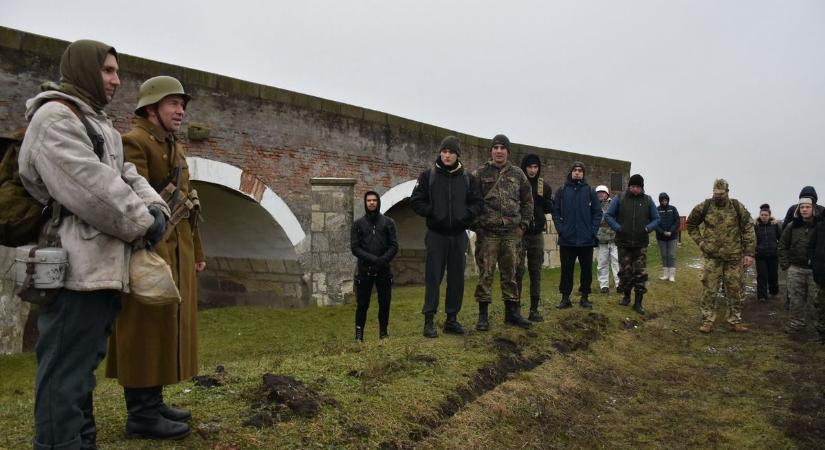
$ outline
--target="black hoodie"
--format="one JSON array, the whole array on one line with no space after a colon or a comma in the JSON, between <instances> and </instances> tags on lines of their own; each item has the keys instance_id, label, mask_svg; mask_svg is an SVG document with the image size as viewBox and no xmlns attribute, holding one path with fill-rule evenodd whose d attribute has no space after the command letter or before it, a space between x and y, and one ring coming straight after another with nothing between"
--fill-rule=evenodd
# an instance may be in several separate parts
<instances>
[{"instance_id":1,"label":"black hoodie","mask_svg":"<svg viewBox=\"0 0 825 450\"><path fill-rule=\"evenodd\" d=\"M351 251L358 259L358 269L370 273L385 272L389 271L389 263L394 257L398 250L397 228L395 222L390 218L380 213L380 196L373 191L369 191L364 194L364 202L365 214L354 223L351 230ZM375 211L369 211L366 206L366 199L367 195L375 195L378 199L378 205Z\"/></svg>"},{"instance_id":2,"label":"black hoodie","mask_svg":"<svg viewBox=\"0 0 825 450\"><path fill-rule=\"evenodd\" d=\"M538 234L543 232L546 224L546 218L545 214L550 214L552 209L552 190L549 184L541 178L541 161L537 154L528 154L523 159L521 163L521 168L527 176L527 166L533 164L538 165L538 171L535 177L531 178L528 174L527 178L531 186L534 203L534 217L526 231L529 234ZM538 187L538 180L542 180L542 188L540 193Z\"/></svg>"},{"instance_id":3,"label":"black hoodie","mask_svg":"<svg viewBox=\"0 0 825 450\"><path fill-rule=\"evenodd\" d=\"M817 204L818 198L816 190L813 186L806 186L801 189L799 196L800 199L806 197L811 198L814 205L814 212L817 217L821 217L825 216L825 206L819 205ZM782 224L783 229L793 222L794 217L798 207L798 202L788 208L787 212Z\"/></svg>"}]
</instances>

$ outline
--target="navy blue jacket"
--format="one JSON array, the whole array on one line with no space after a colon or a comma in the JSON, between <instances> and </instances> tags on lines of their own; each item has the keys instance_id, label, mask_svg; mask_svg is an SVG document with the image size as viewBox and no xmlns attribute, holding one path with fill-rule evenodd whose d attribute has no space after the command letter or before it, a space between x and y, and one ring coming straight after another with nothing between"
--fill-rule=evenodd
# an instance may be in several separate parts
<instances>
[{"instance_id":1,"label":"navy blue jacket","mask_svg":"<svg viewBox=\"0 0 825 450\"><path fill-rule=\"evenodd\" d=\"M558 241L558 246L581 247L594 247L598 245L596 235L599 226L602 219L602 212L599 199L587 182L586 177L576 184L568 173L566 183L557 190L554 196L552 218L559 236Z\"/></svg>"},{"instance_id":2,"label":"navy blue jacket","mask_svg":"<svg viewBox=\"0 0 825 450\"><path fill-rule=\"evenodd\" d=\"M673 206L669 204L667 207L658 206L659 223L656 227L656 236L657 240L666 241L677 239L680 225L680 217L677 209ZM664 235L667 230L672 234L669 237Z\"/></svg>"}]
</instances>

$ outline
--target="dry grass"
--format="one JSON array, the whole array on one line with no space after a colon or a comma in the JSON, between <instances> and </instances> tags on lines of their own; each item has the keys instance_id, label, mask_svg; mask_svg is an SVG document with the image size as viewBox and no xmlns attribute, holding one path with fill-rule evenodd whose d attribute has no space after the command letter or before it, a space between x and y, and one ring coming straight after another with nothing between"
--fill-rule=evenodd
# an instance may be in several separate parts
<instances>
[{"instance_id":1,"label":"dry grass","mask_svg":"<svg viewBox=\"0 0 825 450\"><path fill-rule=\"evenodd\" d=\"M559 312L549 305L557 301L558 272L544 273L543 293L550 299L544 313L547 321L527 332L502 325L501 306L494 305L491 332L427 339L420 336L422 287L395 289L389 340L377 340L375 309L371 310L365 344L352 343L353 305L285 311L262 308L233 308L200 312L202 374L212 374L217 365L225 366L225 385L207 389L185 382L167 389L167 400L194 411L194 434L182 442L168 443L123 440L122 431L125 412L120 389L112 380L101 379L95 395L101 448L468 448L816 448L825 446L822 385L825 381L822 349L805 341L791 342L779 331L784 312L776 305L761 309L750 303L745 317L754 322L755 332L743 336L720 331L708 336L698 334L699 271L685 266L697 254L689 242L681 250L677 284L652 280L646 321L617 303L618 294L595 295L595 315L578 308ZM0 448L18 449L31 446L33 354L0 357ZM263 373L292 376L319 394L336 400L323 406L315 418L295 418L264 428L244 427L260 389ZM470 326L477 309L470 299L474 280L468 280L464 310L458 318ZM650 253L651 274L659 269L656 250Z\"/></svg>"}]
</instances>

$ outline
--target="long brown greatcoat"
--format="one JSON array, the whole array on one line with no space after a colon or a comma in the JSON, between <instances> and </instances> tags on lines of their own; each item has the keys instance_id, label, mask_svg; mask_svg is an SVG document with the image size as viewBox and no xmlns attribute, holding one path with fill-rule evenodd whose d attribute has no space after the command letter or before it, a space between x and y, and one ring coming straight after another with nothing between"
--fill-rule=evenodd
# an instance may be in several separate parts
<instances>
[{"instance_id":1,"label":"long brown greatcoat","mask_svg":"<svg viewBox=\"0 0 825 450\"><path fill-rule=\"evenodd\" d=\"M134 388L173 384L196 375L198 370L196 317L197 311L197 290L195 261L205 261L197 226L193 232L188 219L182 219L166 241L158 244L155 249L162 258L169 263L182 297L181 305L150 306L142 305L124 293L122 310L115 324L109 343L106 377L117 378L122 386ZM139 173L145 177L156 190L162 190L164 182L177 164L181 164L180 189L187 196L190 190L189 172L182 146L178 143L161 128L142 118L138 118L133 129L122 137L125 158L136 166Z\"/></svg>"}]
</instances>

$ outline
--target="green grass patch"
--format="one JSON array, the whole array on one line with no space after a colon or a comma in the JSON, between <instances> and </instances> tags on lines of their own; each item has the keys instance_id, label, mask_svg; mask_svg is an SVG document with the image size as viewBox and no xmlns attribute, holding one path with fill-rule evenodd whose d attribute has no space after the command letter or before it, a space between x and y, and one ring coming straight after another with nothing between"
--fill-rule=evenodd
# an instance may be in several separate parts
<instances>
[{"instance_id":1,"label":"green grass patch","mask_svg":"<svg viewBox=\"0 0 825 450\"><path fill-rule=\"evenodd\" d=\"M219 387L203 388L188 380L165 390L167 402L193 410L193 436L179 442L163 443L123 439L125 408L120 387L100 372L95 398L101 448L384 448L417 446L424 448L648 448L785 448L823 443L816 435L820 404L809 400L822 398L818 377L808 374L812 363L823 374L822 351L804 342L792 342L783 336L778 325L784 314L776 304L760 312L754 333L738 336L720 330L708 336L698 334L699 271L686 266L698 256L694 246L687 242L680 249L676 284L657 280L658 251L652 246L648 258L651 277L647 321L617 303L619 294L593 294L594 314L578 307L560 312L551 307L558 301L558 270L544 270L542 288L546 321L527 331L505 326L498 288L491 312L492 331L461 337L442 335L436 340L421 337L423 287L395 287L388 340L378 340L376 301L371 307L364 344L354 342L354 305L294 310L248 307L217 309L199 312L201 375L214 375L217 366L223 366ZM0 448L29 448L32 434L34 354L0 356ZM264 373L293 377L322 398L318 415L310 418L281 413L276 424L260 428L244 425L260 409ZM460 321L470 328L478 311L472 296L476 279L468 279ZM507 375L509 369L532 362L530 369ZM443 311L436 322L443 324Z\"/></svg>"}]
</instances>

